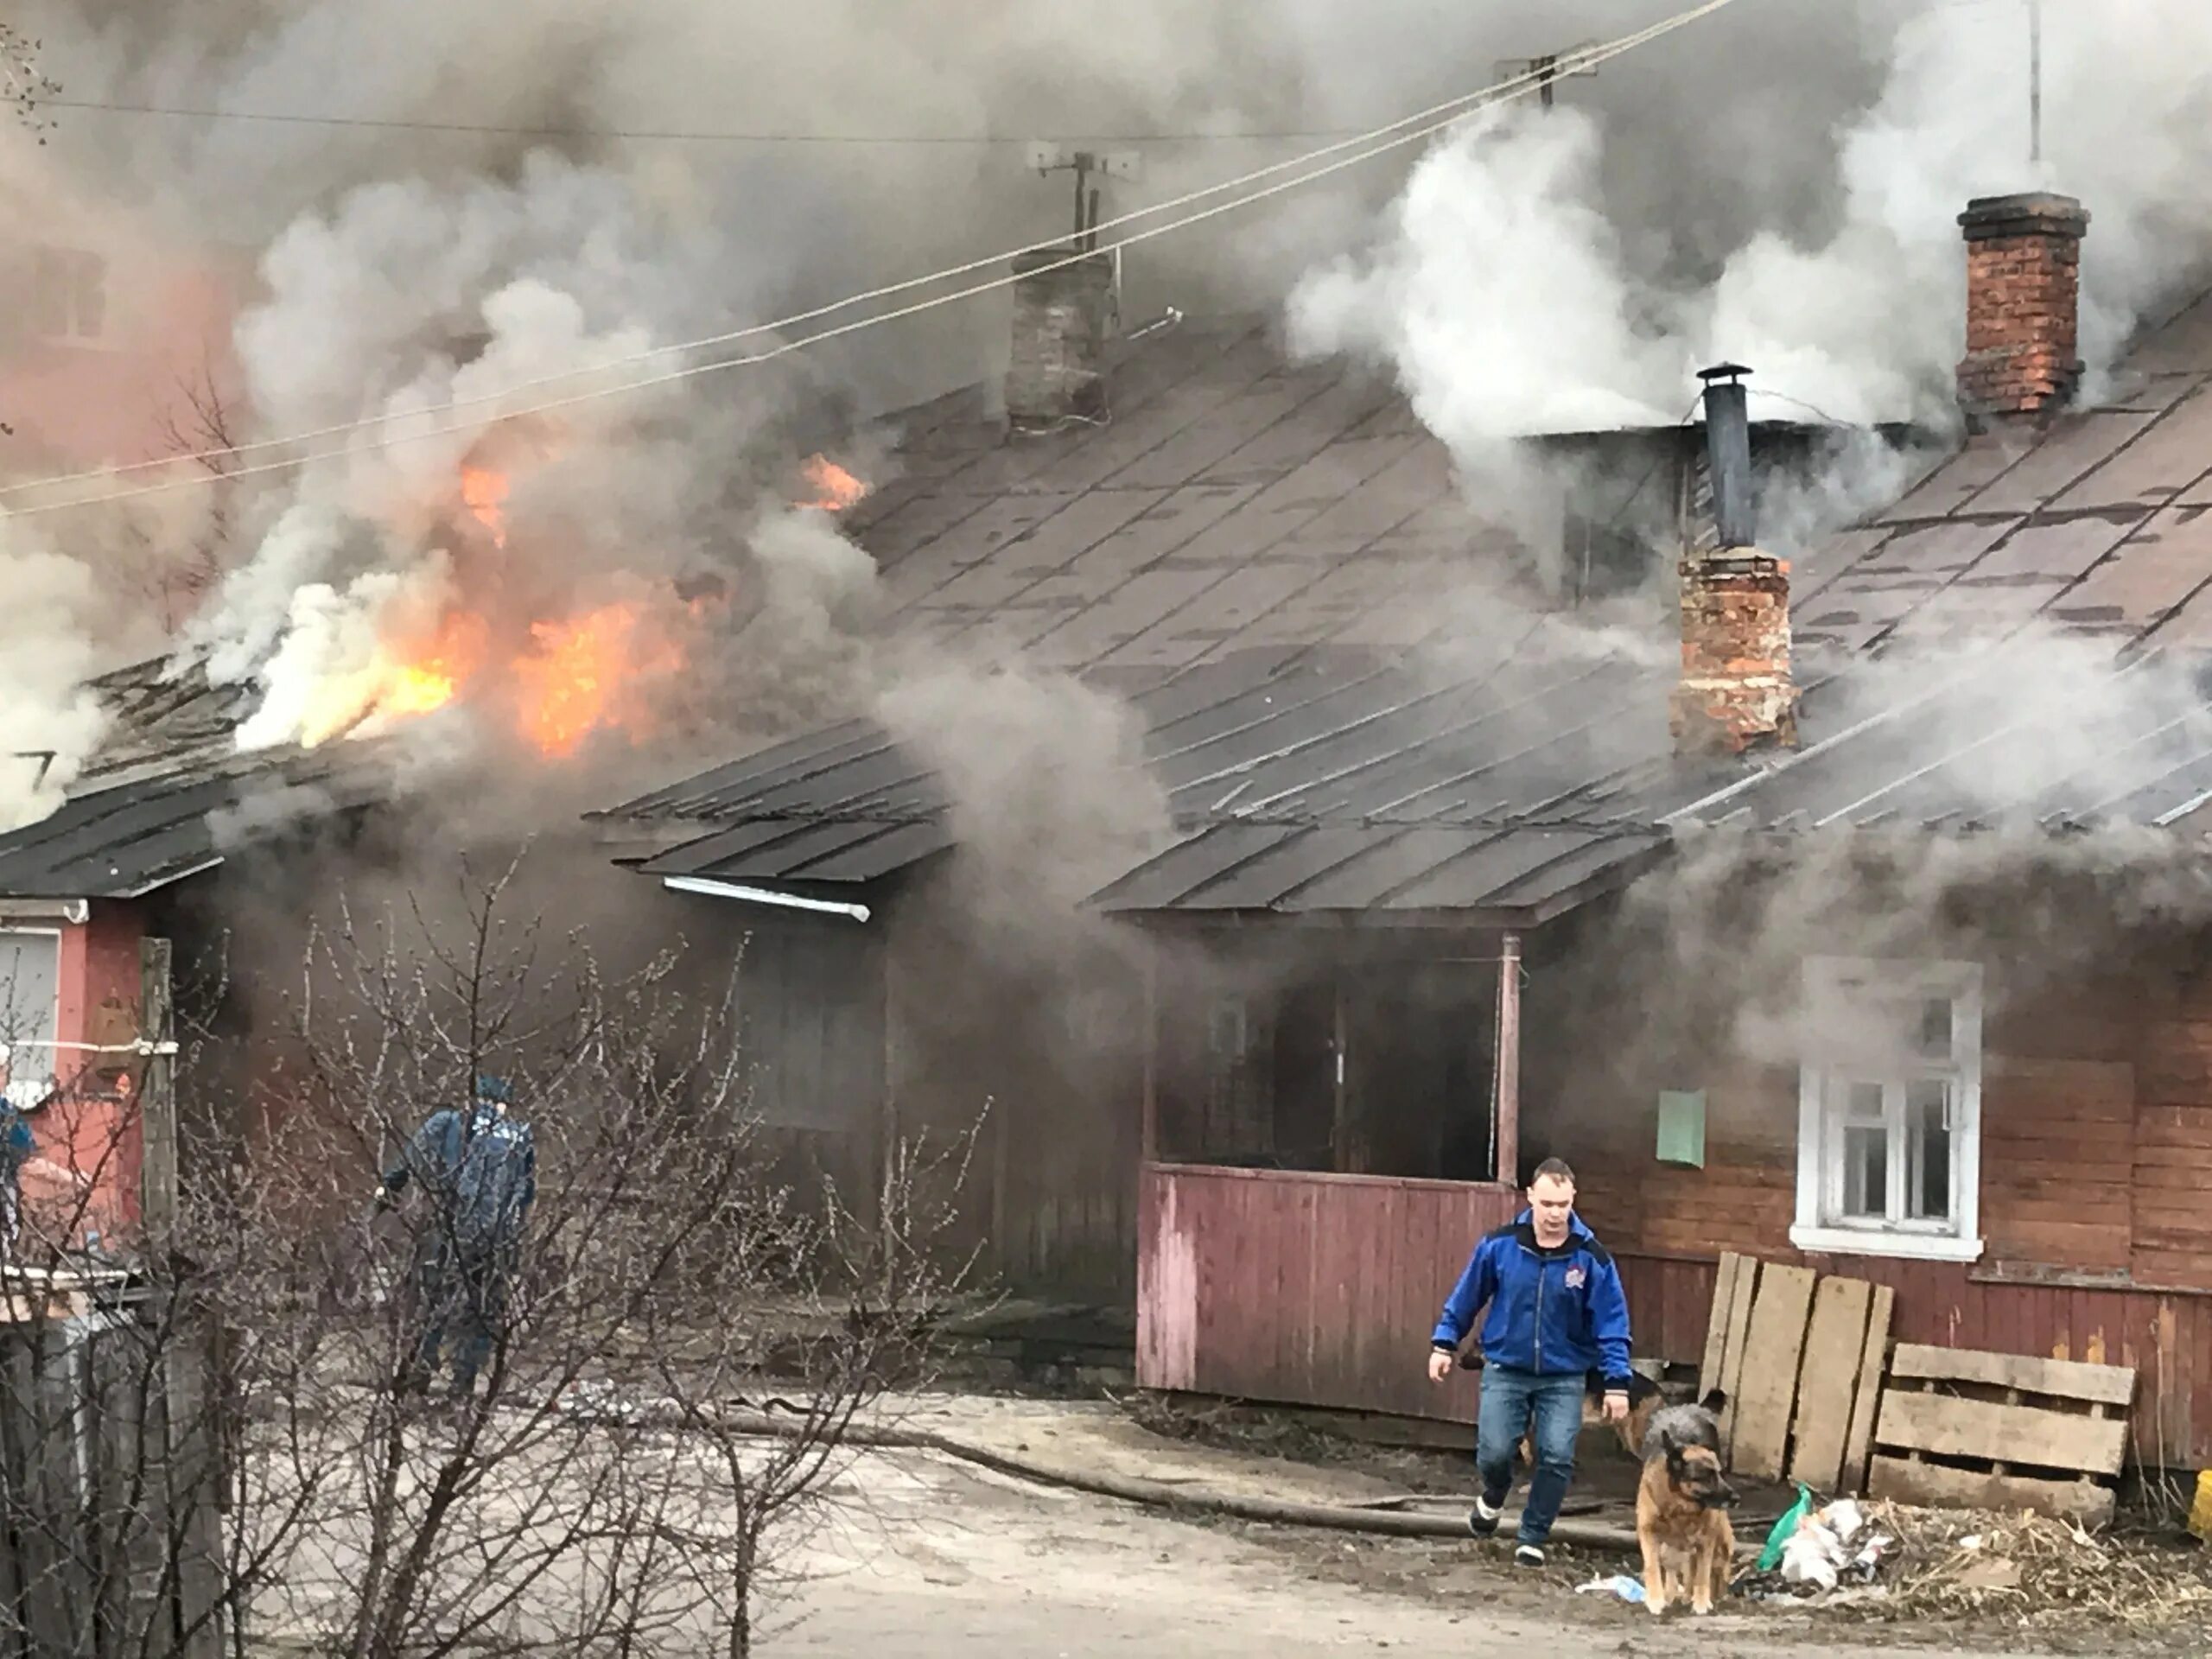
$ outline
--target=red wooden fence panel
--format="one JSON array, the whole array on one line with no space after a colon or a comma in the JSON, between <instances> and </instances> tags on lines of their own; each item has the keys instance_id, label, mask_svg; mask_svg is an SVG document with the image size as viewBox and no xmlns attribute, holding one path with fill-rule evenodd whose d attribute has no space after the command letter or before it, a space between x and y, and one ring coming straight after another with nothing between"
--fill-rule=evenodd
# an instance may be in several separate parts
<instances>
[{"instance_id":1,"label":"red wooden fence panel","mask_svg":"<svg viewBox=\"0 0 2212 1659\"><path fill-rule=\"evenodd\" d=\"M1141 1174L1137 1370L1141 1385L1262 1401L1470 1421L1476 1392L1466 1373L1438 1388L1426 1379L1427 1342L1439 1310L1478 1238L1517 1213L1518 1194L1488 1185L1151 1164Z\"/></svg>"}]
</instances>

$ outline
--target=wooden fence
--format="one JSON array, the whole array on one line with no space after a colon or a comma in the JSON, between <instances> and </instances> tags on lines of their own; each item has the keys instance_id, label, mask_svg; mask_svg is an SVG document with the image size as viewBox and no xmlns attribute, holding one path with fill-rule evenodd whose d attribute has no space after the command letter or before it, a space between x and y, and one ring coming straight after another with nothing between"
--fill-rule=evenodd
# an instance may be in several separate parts
<instances>
[{"instance_id":1,"label":"wooden fence","mask_svg":"<svg viewBox=\"0 0 2212 1659\"><path fill-rule=\"evenodd\" d=\"M1458 1421L1471 1421L1478 1392L1471 1372L1437 1388L1426 1378L1429 1338L1440 1306L1479 1237L1516 1213L1518 1193L1485 1184L1147 1164L1141 1175L1137 1373L1141 1385L1292 1404L1346 1408Z\"/></svg>"},{"instance_id":2,"label":"wooden fence","mask_svg":"<svg viewBox=\"0 0 2212 1659\"><path fill-rule=\"evenodd\" d=\"M225 1652L222 1478L205 1347L145 1294L116 1284L56 1283L47 1275L10 1268L4 1315L0 1315L0 1659L216 1659Z\"/></svg>"}]
</instances>

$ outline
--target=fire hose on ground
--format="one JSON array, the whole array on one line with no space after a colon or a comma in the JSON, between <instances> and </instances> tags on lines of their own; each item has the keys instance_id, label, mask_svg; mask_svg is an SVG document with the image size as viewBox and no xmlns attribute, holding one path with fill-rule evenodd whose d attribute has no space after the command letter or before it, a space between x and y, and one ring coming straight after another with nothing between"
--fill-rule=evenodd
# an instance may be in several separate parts
<instances>
[{"instance_id":1,"label":"fire hose on ground","mask_svg":"<svg viewBox=\"0 0 2212 1659\"><path fill-rule=\"evenodd\" d=\"M928 1451L1033 1484L1080 1491L1174 1513L1216 1515L1252 1522L1399 1536L1470 1540L1465 1516L1413 1512L1370 1506L1329 1504L1244 1496L1202 1487L1048 1465L930 1429L853 1424L839 1433L842 1442L875 1449ZM1637 1545L1632 1529L1562 1516L1551 1530L1554 1541L1599 1549L1633 1552ZM788 1437L797 1426L766 1414L733 1413L717 1418L716 1427L725 1431L770 1438Z\"/></svg>"}]
</instances>

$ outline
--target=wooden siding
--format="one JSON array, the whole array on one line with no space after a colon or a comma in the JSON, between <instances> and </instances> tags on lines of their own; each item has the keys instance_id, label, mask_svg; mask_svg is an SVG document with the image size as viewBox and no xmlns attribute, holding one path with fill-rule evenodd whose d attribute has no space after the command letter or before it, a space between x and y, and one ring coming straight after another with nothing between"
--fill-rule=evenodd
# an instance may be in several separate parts
<instances>
[{"instance_id":1,"label":"wooden siding","mask_svg":"<svg viewBox=\"0 0 2212 1659\"><path fill-rule=\"evenodd\" d=\"M804 1194L832 1182L849 1204L867 1205L876 1190L882 1141L885 1042L881 952L868 931L842 918L835 921L754 925L747 931L739 963L735 1013L741 1058L763 1147L773 1160L778 1178Z\"/></svg>"},{"instance_id":2,"label":"wooden siding","mask_svg":"<svg viewBox=\"0 0 2212 1659\"><path fill-rule=\"evenodd\" d=\"M2130 1265L2134 1134L2134 1084L2132 1066L2107 1061L1994 1057L1985 1065L1983 1082L1980 1212L1986 1264L2061 1264L2082 1272L2124 1272Z\"/></svg>"},{"instance_id":3,"label":"wooden siding","mask_svg":"<svg viewBox=\"0 0 2212 1659\"><path fill-rule=\"evenodd\" d=\"M1017 1294L1129 1306L1135 1294L1141 1106L1141 982L1121 957L1073 948L1065 957L1038 961L977 947L972 928L979 898L952 868L924 881L887 909L885 926L891 1122L895 1133L947 1150L972 1132L976 1139L960 1196L961 1243L977 1251L981 1271Z\"/></svg>"},{"instance_id":4,"label":"wooden siding","mask_svg":"<svg viewBox=\"0 0 2212 1659\"><path fill-rule=\"evenodd\" d=\"M1516 1213L1519 1195L1497 1185L1150 1164L1141 1173L1138 1300L1138 1377L1141 1386L1452 1421L1471 1419L1476 1391L1470 1373L1438 1388L1426 1380L1426 1356L1437 1313L1478 1238Z\"/></svg>"}]
</instances>

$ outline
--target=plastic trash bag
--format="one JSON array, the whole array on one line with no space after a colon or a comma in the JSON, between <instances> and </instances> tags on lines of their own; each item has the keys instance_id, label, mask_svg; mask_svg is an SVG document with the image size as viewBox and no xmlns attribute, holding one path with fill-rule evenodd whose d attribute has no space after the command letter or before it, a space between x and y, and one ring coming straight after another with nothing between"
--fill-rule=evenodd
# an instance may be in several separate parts
<instances>
[{"instance_id":1,"label":"plastic trash bag","mask_svg":"<svg viewBox=\"0 0 2212 1659\"><path fill-rule=\"evenodd\" d=\"M1786 1584L1810 1586L1822 1591L1833 1590L1838 1586L1845 1547L1831 1529L1809 1517L1785 1542L1782 1553L1781 1575Z\"/></svg>"},{"instance_id":2,"label":"plastic trash bag","mask_svg":"<svg viewBox=\"0 0 2212 1659\"><path fill-rule=\"evenodd\" d=\"M1763 1573L1774 1571L1782 1560L1785 1544L1796 1531L1813 1505L1813 1492L1801 1483L1798 1497L1777 1522L1769 1535L1757 1564L1757 1571Z\"/></svg>"}]
</instances>

